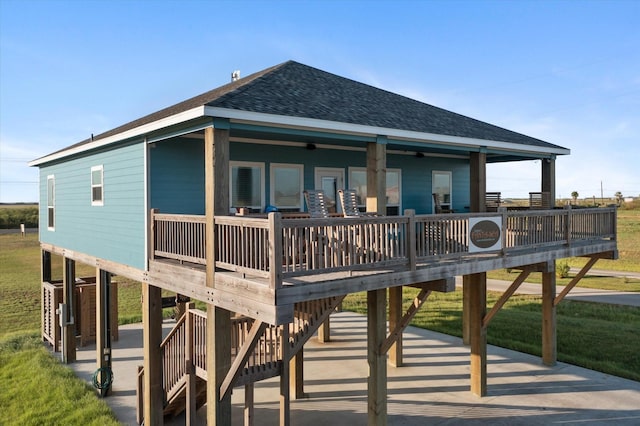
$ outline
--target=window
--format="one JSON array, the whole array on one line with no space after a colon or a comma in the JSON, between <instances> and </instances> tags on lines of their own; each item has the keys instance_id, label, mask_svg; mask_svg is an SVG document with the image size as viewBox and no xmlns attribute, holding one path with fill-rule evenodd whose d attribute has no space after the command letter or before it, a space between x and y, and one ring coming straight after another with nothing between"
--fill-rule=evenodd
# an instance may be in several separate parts
<instances>
[{"instance_id":1,"label":"window","mask_svg":"<svg viewBox=\"0 0 640 426\"><path fill-rule=\"evenodd\" d=\"M401 184L401 169L387 169L386 176L386 189L387 215L399 215L401 211L401 201L402 197ZM355 189L359 208L364 212L366 209L367 180L365 168L349 168L349 189Z\"/></svg>"},{"instance_id":2,"label":"window","mask_svg":"<svg viewBox=\"0 0 640 426\"><path fill-rule=\"evenodd\" d=\"M54 230L55 226L55 179L54 175L49 175L47 178L47 210L48 230Z\"/></svg>"},{"instance_id":3,"label":"window","mask_svg":"<svg viewBox=\"0 0 640 426\"><path fill-rule=\"evenodd\" d=\"M401 215L401 171L398 169L388 169L386 175L386 185L387 207L387 215Z\"/></svg>"},{"instance_id":4,"label":"window","mask_svg":"<svg viewBox=\"0 0 640 426\"><path fill-rule=\"evenodd\" d=\"M275 163L270 165L270 203L275 206L280 210L289 211L302 211L303 173L303 166L294 164L277 164Z\"/></svg>"},{"instance_id":5,"label":"window","mask_svg":"<svg viewBox=\"0 0 640 426\"><path fill-rule=\"evenodd\" d=\"M230 196L232 212L237 208L245 207L259 212L264 204L264 163L238 162L230 162L231 173L230 174Z\"/></svg>"},{"instance_id":6,"label":"window","mask_svg":"<svg viewBox=\"0 0 640 426\"><path fill-rule=\"evenodd\" d=\"M101 165L99 166L95 166L91 168L91 204L94 206L103 206L103 166Z\"/></svg>"},{"instance_id":7,"label":"window","mask_svg":"<svg viewBox=\"0 0 640 426\"><path fill-rule=\"evenodd\" d=\"M432 171L432 194L438 194L440 204L443 209L452 209L452 196L451 198L452 190L451 192L452 184L452 173L449 171ZM435 204L433 207L435 213Z\"/></svg>"}]
</instances>

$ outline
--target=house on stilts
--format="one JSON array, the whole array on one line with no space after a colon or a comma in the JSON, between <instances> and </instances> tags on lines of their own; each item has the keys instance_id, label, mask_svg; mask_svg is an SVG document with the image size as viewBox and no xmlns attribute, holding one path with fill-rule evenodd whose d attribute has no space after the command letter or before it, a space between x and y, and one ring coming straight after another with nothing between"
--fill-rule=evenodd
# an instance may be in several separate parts
<instances>
[{"instance_id":1,"label":"house on stilts","mask_svg":"<svg viewBox=\"0 0 640 426\"><path fill-rule=\"evenodd\" d=\"M542 272L542 361L549 365L556 363L556 307L566 293L556 294L555 260L575 256L590 258L569 289L601 258L617 258L615 208L574 209L554 207L556 156L570 154L567 149L289 60L225 85L30 162L40 170L40 237L43 291L43 333L70 363L75 357L74 307L76 292L76 261L95 267L96 348L100 383L106 383L110 365L114 299L110 284L113 274L142 283L144 365L140 372L141 418L146 425L162 424L164 415L184 409L191 420L198 405L206 402L208 423L222 425L231 423L231 390L243 385L250 397L255 382L279 376L280 423L290 424L290 400L302 394L303 344L317 332L320 339L328 338L329 315L349 293L367 291L368 424L386 424L386 364L402 367L402 331L432 291L454 291L454 277L463 276L463 335L471 350L470 392L482 397L487 391L486 329L491 319L530 272ZM540 160L540 186L531 189L530 207L516 210L503 207L500 194L486 190L486 167L488 163ZM189 307L167 338L162 340L162 290L206 303L206 312ZM504 268L522 271L491 311L486 309L486 272ZM63 276L58 299L50 297L52 253L63 257ZM402 286L421 289L414 303L403 312ZM312 214L304 193L322 195L322 214ZM56 316L57 299L67 308ZM252 412L252 400L248 396L246 411ZM342 204L339 195L350 195Z\"/></svg>"}]
</instances>

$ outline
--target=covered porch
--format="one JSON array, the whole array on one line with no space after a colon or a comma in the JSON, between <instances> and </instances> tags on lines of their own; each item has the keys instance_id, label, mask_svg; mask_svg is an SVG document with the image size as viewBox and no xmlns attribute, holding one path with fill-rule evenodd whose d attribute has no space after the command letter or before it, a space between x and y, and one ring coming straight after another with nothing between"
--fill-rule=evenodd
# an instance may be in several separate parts
<instances>
[{"instance_id":1,"label":"covered porch","mask_svg":"<svg viewBox=\"0 0 640 426\"><path fill-rule=\"evenodd\" d=\"M247 123L219 120L195 137L204 139L204 215L165 214L153 210L149 219L149 297L144 306L152 316L154 287L168 289L209 303L207 313L207 420L226 425L231 422L230 397L225 391L243 365L243 358L231 363L229 342L232 312L256 319L255 327L283 324L283 331L296 319L296 305L307 301L326 300L359 291L367 291L368 424L387 424L387 364L403 366L402 335L412 316L432 291L449 291L455 275L464 275L464 341L471 346L471 392L481 397L487 394L486 328L493 314L486 311L486 271L503 268L520 268L522 273L495 309L499 309L531 271L543 271L543 363L555 364L555 259L576 256L590 256L589 268L600 257L616 257L615 209L584 211L562 210L500 211L487 214L486 167L488 161L508 161L537 158L542 160L540 190L555 200L555 154L529 151L412 142L379 135L367 137L275 127L256 127ZM366 177L365 210L371 216L313 219L273 212L266 217L233 216L233 142L270 145L284 136L291 142L315 137L334 150L347 139L359 156ZM421 150L413 158L422 160L427 152L440 158L456 159L466 183L457 188L468 213L430 214L429 209L407 209L403 215L388 216L387 172L392 155L405 159L407 148ZM290 398L289 380L296 381L302 346L284 352L280 373L280 425L290 424ZM405 313L401 302L402 286L420 287L420 296ZM145 392L145 419L158 418L161 406L150 402L161 397ZM249 339L241 352L251 354L258 341ZM155 348L160 342L151 333L144 347ZM479 243L473 235L494 240L490 245ZM159 368L159 360L145 366L148 372ZM432 189L415 200L432 200ZM295 341L295 336L282 332L282 341ZM478 222L490 225L490 231L475 228ZM145 387L155 380L145 374ZM456 201L448 199L455 212ZM389 310L389 328L387 332L387 306ZM256 338L262 331L256 327Z\"/></svg>"}]
</instances>

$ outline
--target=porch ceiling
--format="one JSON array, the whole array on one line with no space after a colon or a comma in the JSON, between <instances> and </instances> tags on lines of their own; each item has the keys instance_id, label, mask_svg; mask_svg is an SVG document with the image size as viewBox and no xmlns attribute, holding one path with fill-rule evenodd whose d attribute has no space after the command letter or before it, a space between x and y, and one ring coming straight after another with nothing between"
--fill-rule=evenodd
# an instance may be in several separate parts
<instances>
[{"instance_id":1,"label":"porch ceiling","mask_svg":"<svg viewBox=\"0 0 640 426\"><path fill-rule=\"evenodd\" d=\"M248 141L279 142L311 144L318 148L336 146L365 150L368 142L376 142L376 138L368 135L358 135L322 132L310 130L246 125L232 123L230 133L232 139ZM386 141L387 149L391 152L428 156L433 155L461 157L468 157L471 152L480 152L483 148L475 146L449 145L435 142L407 141L394 139ZM487 154L487 163L531 160L543 158L550 158L549 154L504 151L490 150ZM203 131L198 132L199 137L204 138Z\"/></svg>"}]
</instances>

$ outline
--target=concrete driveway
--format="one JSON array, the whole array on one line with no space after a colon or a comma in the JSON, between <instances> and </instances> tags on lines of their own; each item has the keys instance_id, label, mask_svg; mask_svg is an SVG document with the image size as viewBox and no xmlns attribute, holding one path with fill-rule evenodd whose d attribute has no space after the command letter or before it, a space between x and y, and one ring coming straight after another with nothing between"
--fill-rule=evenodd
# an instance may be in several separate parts
<instances>
[{"instance_id":1,"label":"concrete driveway","mask_svg":"<svg viewBox=\"0 0 640 426\"><path fill-rule=\"evenodd\" d=\"M388 421L390 425L487 425L545 425L557 423L640 425L640 383L562 363L552 367L543 366L538 357L492 346L488 346L488 397L478 398L469 393L469 350L458 338L408 326L405 335L405 368L388 367ZM332 314L332 342L322 344L313 339L305 346L305 388L308 398L291 402L291 423L295 425L357 426L367 424L367 398L366 317L350 312ZM105 399L121 422L128 425L135 425L135 368L142 363L142 332L140 323L120 327L120 341L114 343L114 374L113 395ZM278 425L278 380L273 379L255 384L256 425ZM80 377L90 382L95 366L95 348L87 347L78 350L78 362L71 366ZM237 388L233 395L233 425L243 425L243 388ZM199 411L199 424L206 424L205 407ZM181 416L165 422L174 425L185 424ZM166 331L172 323L165 323Z\"/></svg>"}]
</instances>

